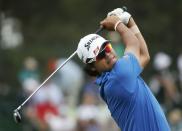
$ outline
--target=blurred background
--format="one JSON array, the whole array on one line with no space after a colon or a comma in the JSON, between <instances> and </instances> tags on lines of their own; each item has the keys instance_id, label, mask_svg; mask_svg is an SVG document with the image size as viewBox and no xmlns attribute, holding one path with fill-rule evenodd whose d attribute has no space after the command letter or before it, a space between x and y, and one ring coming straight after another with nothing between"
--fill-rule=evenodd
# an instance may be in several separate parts
<instances>
[{"instance_id":1,"label":"blurred background","mask_svg":"<svg viewBox=\"0 0 182 131\"><path fill-rule=\"evenodd\" d=\"M109 11L124 5L128 7L128 11L132 14L147 42L151 57L150 63L142 74L144 79L149 84L152 91L159 101L165 112L171 127L172 131L182 131L182 50L181 35L182 25L182 0L125 0L121 1L117 0L91 0L89 1L79 0L0 0L0 131L94 131L119 131L111 118L106 106L98 95L98 87L93 83L94 78L88 77L82 69L83 66L78 58L75 57L52 77L30 101L23 107L22 114L23 120L22 124L16 124L13 119L12 113L14 109L26 99L36 88L41 83L69 56L74 52L81 37L95 31L99 26L99 22L106 16ZM102 36L108 39L112 40L113 47L116 49L118 56L122 56L124 47L122 45L117 33L112 32L102 31Z\"/></svg>"}]
</instances>

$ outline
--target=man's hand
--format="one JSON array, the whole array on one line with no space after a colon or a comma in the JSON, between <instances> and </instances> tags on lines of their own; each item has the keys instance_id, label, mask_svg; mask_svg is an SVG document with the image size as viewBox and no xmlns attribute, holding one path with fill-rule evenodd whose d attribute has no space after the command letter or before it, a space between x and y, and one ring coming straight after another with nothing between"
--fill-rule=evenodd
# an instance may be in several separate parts
<instances>
[{"instance_id":1,"label":"man's hand","mask_svg":"<svg viewBox=\"0 0 182 131\"><path fill-rule=\"evenodd\" d=\"M112 31L114 30L115 25L119 20L120 22L120 18L116 16L112 15L110 16L109 16L102 21L100 22L100 26L101 25L106 29Z\"/></svg>"},{"instance_id":2,"label":"man's hand","mask_svg":"<svg viewBox=\"0 0 182 131\"><path fill-rule=\"evenodd\" d=\"M129 20L131 17L131 15L127 12L125 11L121 8L117 8L112 11L108 13L107 17L110 16L114 15L115 16L119 17L119 18L122 22L123 23L126 25L128 24Z\"/></svg>"}]
</instances>

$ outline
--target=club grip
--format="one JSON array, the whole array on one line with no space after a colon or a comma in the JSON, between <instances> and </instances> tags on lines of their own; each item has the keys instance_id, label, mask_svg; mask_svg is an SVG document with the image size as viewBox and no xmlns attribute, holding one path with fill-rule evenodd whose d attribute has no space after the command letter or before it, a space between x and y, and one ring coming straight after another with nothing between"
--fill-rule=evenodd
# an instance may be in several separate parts
<instances>
[{"instance_id":1,"label":"club grip","mask_svg":"<svg viewBox=\"0 0 182 131\"><path fill-rule=\"evenodd\" d=\"M95 34L99 34L104 28L102 25L95 31ZM127 11L127 7L125 6L124 6L121 8L125 11Z\"/></svg>"}]
</instances>

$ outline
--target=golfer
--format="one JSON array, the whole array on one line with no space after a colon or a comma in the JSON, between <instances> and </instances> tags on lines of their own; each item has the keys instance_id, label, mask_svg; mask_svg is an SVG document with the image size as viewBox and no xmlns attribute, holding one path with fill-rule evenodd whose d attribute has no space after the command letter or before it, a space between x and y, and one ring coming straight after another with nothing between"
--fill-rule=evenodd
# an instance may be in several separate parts
<instances>
[{"instance_id":1,"label":"golfer","mask_svg":"<svg viewBox=\"0 0 182 131\"><path fill-rule=\"evenodd\" d=\"M111 42L96 34L90 34L82 38L79 43L77 53L79 57L86 65L86 69L90 75L96 76L96 82L100 87L100 94L103 99L106 103L111 114L115 121L122 131L170 131L170 129L164 113L156 99L140 75L147 64L149 62L150 58L146 43L141 33L130 14L124 11L120 8L118 8L108 13L108 15L100 24L106 29L110 31L116 30L120 35L122 40L125 45L125 53L123 57L117 58L116 54L111 45Z\"/></svg>"}]
</instances>

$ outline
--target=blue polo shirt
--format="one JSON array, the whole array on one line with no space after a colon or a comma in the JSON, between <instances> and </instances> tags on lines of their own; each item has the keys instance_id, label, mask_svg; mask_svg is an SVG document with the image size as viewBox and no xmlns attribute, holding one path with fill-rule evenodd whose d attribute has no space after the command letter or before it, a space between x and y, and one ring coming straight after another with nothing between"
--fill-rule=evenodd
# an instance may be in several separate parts
<instances>
[{"instance_id":1,"label":"blue polo shirt","mask_svg":"<svg viewBox=\"0 0 182 131\"><path fill-rule=\"evenodd\" d=\"M135 56L131 53L127 53L121 58L116 62L113 68L110 72L105 72L100 75L96 80L96 84L100 85L100 94L103 99L106 103L110 111L112 116L122 131L170 131L170 129L164 113L156 99L153 95L149 88L144 81L140 76L142 69L139 64Z\"/></svg>"}]
</instances>

